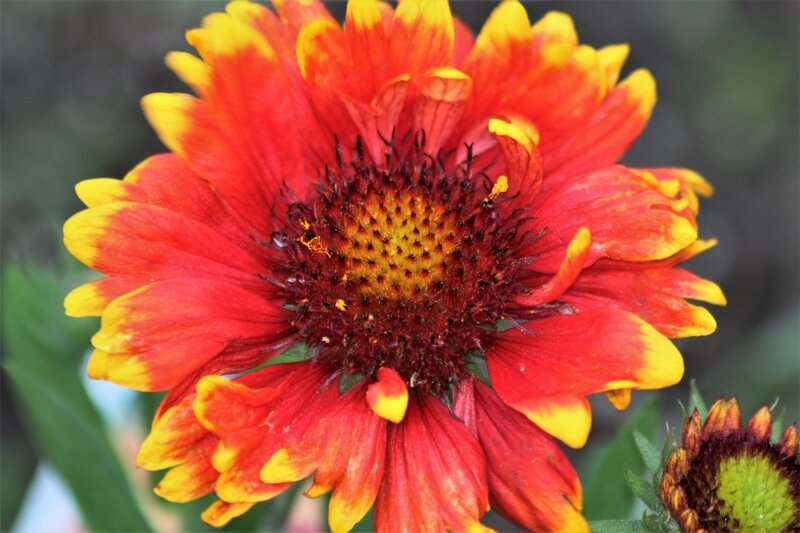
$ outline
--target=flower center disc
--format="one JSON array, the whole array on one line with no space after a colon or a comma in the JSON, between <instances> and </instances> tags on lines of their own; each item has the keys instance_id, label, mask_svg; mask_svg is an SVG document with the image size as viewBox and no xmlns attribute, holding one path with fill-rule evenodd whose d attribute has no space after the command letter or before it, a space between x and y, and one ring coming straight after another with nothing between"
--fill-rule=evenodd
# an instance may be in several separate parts
<instances>
[{"instance_id":1,"label":"flower center disc","mask_svg":"<svg viewBox=\"0 0 800 533\"><path fill-rule=\"evenodd\" d=\"M393 191L381 201L376 197L357 207L358 213L350 223L346 225L344 233L347 239L337 252L345 258L346 275L366 281L359 288L360 292L371 295L384 295L389 298L411 300L426 294L432 282L440 281L447 272L448 260L455 248L456 222L439 205L433 205L420 196L400 191Z\"/></svg>"},{"instance_id":2,"label":"flower center disc","mask_svg":"<svg viewBox=\"0 0 800 533\"><path fill-rule=\"evenodd\" d=\"M347 374L370 375L382 366L391 366L412 387L441 394L465 375L465 354L480 349L488 329L505 317L510 299L521 291L516 279L523 262L518 259L520 216L497 207L491 194L492 184L482 176L472 176L469 160L448 171L424 158L424 164L398 160L384 169L350 162L327 172L310 199L289 205L287 228L272 239L287 255L277 268L283 277L287 306L297 312L293 324L300 340L317 349L317 357Z\"/></svg>"}]
</instances>

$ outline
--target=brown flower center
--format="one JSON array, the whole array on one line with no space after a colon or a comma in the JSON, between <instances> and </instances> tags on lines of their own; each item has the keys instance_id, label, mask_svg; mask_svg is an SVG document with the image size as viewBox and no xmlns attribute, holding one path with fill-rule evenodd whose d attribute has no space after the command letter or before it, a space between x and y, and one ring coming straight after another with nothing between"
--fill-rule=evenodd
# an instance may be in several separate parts
<instances>
[{"instance_id":1,"label":"brown flower center","mask_svg":"<svg viewBox=\"0 0 800 533\"><path fill-rule=\"evenodd\" d=\"M317 349L317 358L348 374L370 375L382 366L391 366L412 387L442 395L465 375L465 355L481 350L483 341L498 321L506 316L512 297L522 291L517 280L523 262L518 257L522 238L517 233L521 215L504 210L492 189L492 183L482 175L473 175L468 160L448 171L432 158L423 155L412 160L395 161L384 167L358 163L343 164L335 171L329 170L311 198L289 205L287 229L276 237L286 255L277 270L282 274L286 304L297 312L293 324L301 340Z\"/></svg>"}]
</instances>

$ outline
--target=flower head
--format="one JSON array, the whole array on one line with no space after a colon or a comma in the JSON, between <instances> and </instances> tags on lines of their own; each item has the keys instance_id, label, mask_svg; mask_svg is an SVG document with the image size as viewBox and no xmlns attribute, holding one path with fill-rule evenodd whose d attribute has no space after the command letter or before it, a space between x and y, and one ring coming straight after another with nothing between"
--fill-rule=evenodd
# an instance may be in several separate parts
<instances>
[{"instance_id":1,"label":"flower head","mask_svg":"<svg viewBox=\"0 0 800 533\"><path fill-rule=\"evenodd\" d=\"M709 334L716 328L710 313L685 298L723 304L720 288L675 266L714 244L697 239L697 194L711 194L710 186L693 171L670 168L633 169L615 164L646 123L656 98L650 73L639 69L617 83L628 46L594 48L579 44L569 16L551 12L531 27L523 6L511 0L498 6L476 39L452 16L446 1L403 0L395 10L380 2L350 0L343 28L314 0L275 0L275 10L237 0L186 35L201 57L175 51L166 62L197 94L151 94L142 101L146 115L171 153L148 158L121 181L101 178L80 183L76 191L89 208L65 223L65 244L76 257L109 276L76 289L65 300L69 315L102 315L88 370L91 376L145 391L168 390L138 460L147 469L171 468L156 490L167 499L184 502L214 491L219 499L203 516L217 526L313 474L309 497L332 491L328 520L333 531L348 531L375 504L375 526L381 530L480 529L480 517L490 505L521 526L536 530L585 530L578 479L553 437L577 448L585 443L592 420L586 395L604 391L618 409L627 406L631 390L671 386L683 376L682 357L667 338ZM304 346L296 360L274 365L273 357L292 344Z\"/></svg>"},{"instance_id":2,"label":"flower head","mask_svg":"<svg viewBox=\"0 0 800 533\"><path fill-rule=\"evenodd\" d=\"M669 456L662 479L660 492L661 500L678 522L681 531L688 533L743 531L763 532L794 531L800 529L800 464L797 459L798 433L796 425L788 426L777 443L770 443L771 419L769 408L763 407L750 419L745 428L741 428L741 415L736 398L727 401L722 398L712 406L703 424L696 409L684 424L682 445Z\"/></svg>"}]
</instances>

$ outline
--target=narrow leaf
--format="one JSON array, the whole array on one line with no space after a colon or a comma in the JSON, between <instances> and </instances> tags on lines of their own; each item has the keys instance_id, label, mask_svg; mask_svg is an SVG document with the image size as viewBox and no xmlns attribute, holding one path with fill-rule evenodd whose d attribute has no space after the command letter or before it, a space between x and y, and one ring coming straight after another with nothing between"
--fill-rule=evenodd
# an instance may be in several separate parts
<instances>
[{"instance_id":1,"label":"narrow leaf","mask_svg":"<svg viewBox=\"0 0 800 533\"><path fill-rule=\"evenodd\" d=\"M691 416L692 412L697 409L702 421L705 420L708 410L696 384L695 380L690 380L690 399L688 416Z\"/></svg>"},{"instance_id":2,"label":"narrow leaf","mask_svg":"<svg viewBox=\"0 0 800 533\"><path fill-rule=\"evenodd\" d=\"M632 414L625 425L620 429L610 443L588 455L589 461L583 465L588 469L581 476L584 481L584 513L588 520L610 519L629 515L635 499L627 484L624 473L625 466L638 475L644 472L645 466L637 450L631 431L634 428L647 438L654 437L657 422L660 417L658 405L655 397L651 397Z\"/></svg>"},{"instance_id":3,"label":"narrow leaf","mask_svg":"<svg viewBox=\"0 0 800 533\"><path fill-rule=\"evenodd\" d=\"M651 484L638 475L632 472L629 468L625 467L624 470L624 474L628 485L632 492L651 510L656 510L660 508L660 504Z\"/></svg>"},{"instance_id":4,"label":"narrow leaf","mask_svg":"<svg viewBox=\"0 0 800 533\"><path fill-rule=\"evenodd\" d=\"M655 472L659 469L661 462L661 452L644 436L638 430L634 429L632 433L634 441L647 469L651 472Z\"/></svg>"},{"instance_id":5,"label":"narrow leaf","mask_svg":"<svg viewBox=\"0 0 800 533\"><path fill-rule=\"evenodd\" d=\"M646 533L649 531L640 520L600 520L588 522L592 533Z\"/></svg>"},{"instance_id":6,"label":"narrow leaf","mask_svg":"<svg viewBox=\"0 0 800 533\"><path fill-rule=\"evenodd\" d=\"M96 531L142 531L150 529L139 509L124 472L106 434L101 418L86 393L80 380L77 366L88 345L88 331L96 327L96 322L70 319L63 314L62 299L66 291L62 282L79 284L64 273L31 266L24 273L20 267L8 266L3 269L4 310L3 318L6 346L5 369L11 380L11 390L24 415L23 419L39 451L57 470L72 491L88 527Z\"/></svg>"}]
</instances>

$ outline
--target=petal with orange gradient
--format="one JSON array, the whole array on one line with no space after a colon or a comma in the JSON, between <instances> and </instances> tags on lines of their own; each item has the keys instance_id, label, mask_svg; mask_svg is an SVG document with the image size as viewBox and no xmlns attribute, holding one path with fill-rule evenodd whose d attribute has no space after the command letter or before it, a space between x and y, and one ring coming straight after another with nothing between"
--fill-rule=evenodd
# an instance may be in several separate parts
<instances>
[{"instance_id":1,"label":"petal with orange gradient","mask_svg":"<svg viewBox=\"0 0 800 533\"><path fill-rule=\"evenodd\" d=\"M511 90L523 75L535 61L533 54L533 41L530 23L525 9L518 1L507 1L500 4L495 8L479 33L461 68L475 81L474 98L469 102L468 123L484 116L490 111L505 110L505 92ZM503 79L503 83L495 82Z\"/></svg>"},{"instance_id":2,"label":"petal with orange gradient","mask_svg":"<svg viewBox=\"0 0 800 533\"><path fill-rule=\"evenodd\" d=\"M139 390L150 391L167 389L177 384L230 346L258 343L265 346L274 343L285 334L286 312L252 293L229 284L201 279L182 278L157 282L146 286L113 301L103 311L100 330L91 338L98 358L104 360L105 374L91 376L101 378ZM261 362L256 358L251 364Z\"/></svg>"},{"instance_id":3,"label":"petal with orange gradient","mask_svg":"<svg viewBox=\"0 0 800 533\"><path fill-rule=\"evenodd\" d=\"M205 376L197 385L197 398L194 403L194 411L203 426L221 440L212 458L212 465L221 473L214 490L223 501L244 502L263 501L272 498L287 488L290 483L264 483L261 478L262 469L275 454L300 442L313 423L338 394L337 386L328 384L328 374L307 362L272 366L247 374L233 381L217 376Z\"/></svg>"},{"instance_id":4,"label":"petal with orange gradient","mask_svg":"<svg viewBox=\"0 0 800 533\"><path fill-rule=\"evenodd\" d=\"M386 79L388 44L388 39L383 23L383 19L379 2L375 0L352 0L347 3L344 26L344 30L352 59L352 73L357 81L352 89L363 91L369 101Z\"/></svg>"},{"instance_id":5,"label":"petal with orange gradient","mask_svg":"<svg viewBox=\"0 0 800 533\"><path fill-rule=\"evenodd\" d=\"M681 197L688 201L690 211L694 214L699 213L699 203L698 196L711 197L714 192L714 188L708 181L695 171L683 168L650 168L646 169L640 169L648 172L658 179L664 181L671 180L675 180L679 182L681 186Z\"/></svg>"},{"instance_id":6,"label":"petal with orange gradient","mask_svg":"<svg viewBox=\"0 0 800 533\"><path fill-rule=\"evenodd\" d=\"M278 450L261 469L261 480L268 483L299 481L316 470L312 486L306 490L306 496L317 497L334 489L329 505L329 526L334 533L349 531L367 512L373 503L382 480L386 438L386 423L371 412L363 398L364 386L356 386L330 403L303 437L299 444Z\"/></svg>"},{"instance_id":7,"label":"petal with orange gradient","mask_svg":"<svg viewBox=\"0 0 800 533\"><path fill-rule=\"evenodd\" d=\"M512 329L501 333L487 352L487 363L492 384L500 397L508 404L523 413L548 432L555 428L553 434L571 446L581 446L587 437L590 418L584 395L619 388L650 389L666 387L677 383L683 375L683 362L680 354L669 340L641 319L630 313L613 309L599 309L573 315L557 315L525 323L526 331Z\"/></svg>"},{"instance_id":8,"label":"petal with orange gradient","mask_svg":"<svg viewBox=\"0 0 800 533\"><path fill-rule=\"evenodd\" d=\"M166 209L204 223L212 227L240 246L251 252L263 252L263 247L258 247L245 231L246 225L239 216L225 205L207 182L192 172L180 158L173 154L159 154L146 159L129 172L122 180L103 178L90 179L79 182L76 186L76 192L83 202L90 208L118 201L148 204Z\"/></svg>"},{"instance_id":9,"label":"petal with orange gradient","mask_svg":"<svg viewBox=\"0 0 800 533\"><path fill-rule=\"evenodd\" d=\"M632 73L609 93L600 105L582 126L568 137L563 139L556 145L542 147L545 171L551 184L558 185L564 179L588 170L616 163L634 140L638 137L648 121L656 100L655 82L649 71L639 69Z\"/></svg>"},{"instance_id":10,"label":"petal with orange gradient","mask_svg":"<svg viewBox=\"0 0 800 533\"><path fill-rule=\"evenodd\" d=\"M178 502L190 501L210 493L219 474L212 467L210 460L218 439L201 427L193 412L192 405L195 395L191 394L186 396L177 404L170 408L154 421L151 431L139 449L136 461L138 467L154 471L166 468L170 469L154 490L159 496L171 501Z\"/></svg>"},{"instance_id":11,"label":"petal with orange gradient","mask_svg":"<svg viewBox=\"0 0 800 533\"><path fill-rule=\"evenodd\" d=\"M72 290L66 297L64 301L65 312L68 316L73 317L100 316L107 305L115 299L150 283L150 278L144 277L114 275L91 281Z\"/></svg>"},{"instance_id":12,"label":"petal with orange gradient","mask_svg":"<svg viewBox=\"0 0 800 533\"><path fill-rule=\"evenodd\" d=\"M420 402L411 402L404 422L389 428L385 479L375 504L375 528L380 531L442 531L446 529L459 530L482 530L479 519L488 508L488 492L485 457L477 441L465 426L451 414L438 399L430 397Z\"/></svg>"},{"instance_id":13,"label":"petal with orange gradient","mask_svg":"<svg viewBox=\"0 0 800 533\"><path fill-rule=\"evenodd\" d=\"M478 433L487 461L491 506L520 527L533 531L551 531L588 532L588 526L581 514L582 496L580 483L574 470L556 442L520 414L506 406L488 386L476 381L475 392Z\"/></svg>"},{"instance_id":14,"label":"petal with orange gradient","mask_svg":"<svg viewBox=\"0 0 800 533\"><path fill-rule=\"evenodd\" d=\"M715 331L716 323L712 315L704 308L690 304L685 299L697 300L717 305L726 305L726 299L719 286L687 271L673 268L657 268L637 270L601 270L592 268L585 270L569 290L561 299L579 312L595 309L618 308L638 315L666 336L673 338L707 335Z\"/></svg>"},{"instance_id":15,"label":"petal with orange gradient","mask_svg":"<svg viewBox=\"0 0 800 533\"><path fill-rule=\"evenodd\" d=\"M405 0L396 7L389 35L388 53L386 59L388 75L395 76L405 73L414 76L432 68L451 65L454 39L454 26L448 0Z\"/></svg>"},{"instance_id":16,"label":"petal with orange gradient","mask_svg":"<svg viewBox=\"0 0 800 533\"><path fill-rule=\"evenodd\" d=\"M265 290L269 293L269 286L258 275L267 273L264 265L246 251L205 223L154 205L129 202L111 202L82 211L72 216L64 225L64 243L68 250L83 263L104 273L144 277L153 281L185 276L225 281L257 291Z\"/></svg>"},{"instance_id":17,"label":"petal with orange gradient","mask_svg":"<svg viewBox=\"0 0 800 533\"><path fill-rule=\"evenodd\" d=\"M529 268L541 272L553 272L558 269L566 247L579 227L584 226L591 230L592 242L587 262L590 264L602 257L631 261L649 261L667 258L685 248L697 239L697 229L693 222L672 210L672 200L658 180L649 181L646 176L616 165L564 180L559 187L541 193L530 213L542 224L543 234L529 246L531 255L538 256Z\"/></svg>"},{"instance_id":18,"label":"petal with orange gradient","mask_svg":"<svg viewBox=\"0 0 800 533\"><path fill-rule=\"evenodd\" d=\"M598 107L607 91L607 76L599 53L590 47L577 45L577 39L571 19L563 13L551 12L531 27L524 7L516 1L502 2L493 12L475 41L475 45L464 65L465 72L473 78L476 84L475 97L466 115L467 124L493 112L517 114L535 123L543 135L542 139L545 144L554 142L583 124ZM500 78L504 83L495 83Z\"/></svg>"}]
</instances>

